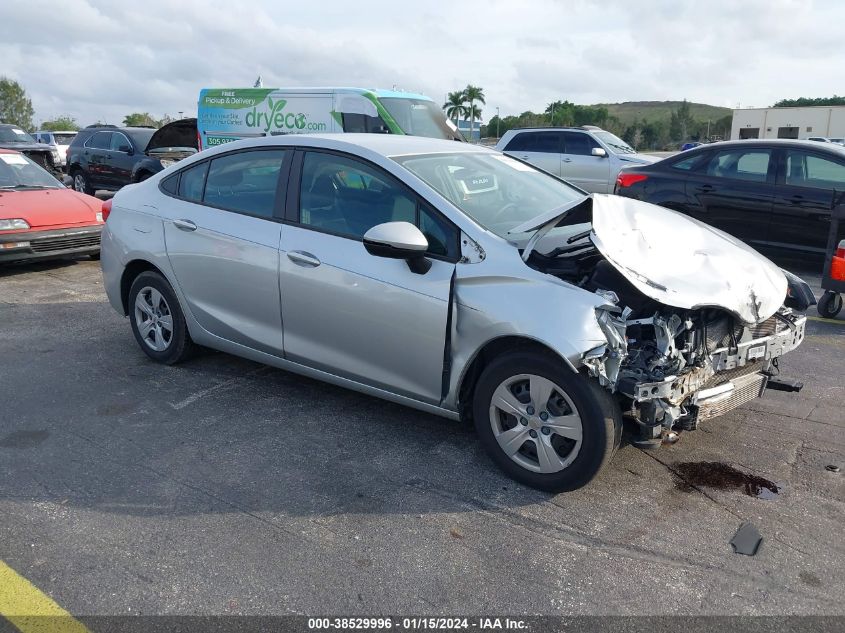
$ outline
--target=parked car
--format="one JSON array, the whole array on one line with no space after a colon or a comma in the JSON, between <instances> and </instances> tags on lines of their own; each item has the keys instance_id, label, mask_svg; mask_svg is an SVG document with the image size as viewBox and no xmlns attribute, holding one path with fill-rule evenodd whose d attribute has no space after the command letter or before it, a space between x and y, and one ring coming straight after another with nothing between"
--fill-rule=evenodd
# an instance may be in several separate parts
<instances>
[{"instance_id":1,"label":"parked car","mask_svg":"<svg viewBox=\"0 0 845 633\"><path fill-rule=\"evenodd\" d=\"M67 170L72 179L74 190L92 195L97 190L115 191L128 184L142 181L179 160L197 152L197 135L196 118L176 120L158 129L138 127L91 126L79 131L68 149Z\"/></svg>"},{"instance_id":2,"label":"parked car","mask_svg":"<svg viewBox=\"0 0 845 633\"><path fill-rule=\"evenodd\" d=\"M42 167L55 174L60 173L60 156L56 148L36 141L32 136L16 125L0 123L0 149L10 149L22 153Z\"/></svg>"},{"instance_id":3,"label":"parked car","mask_svg":"<svg viewBox=\"0 0 845 633\"><path fill-rule=\"evenodd\" d=\"M796 347L804 337L807 286L740 242L665 208L605 194L587 195L559 179L488 148L443 140L395 135L349 134L268 137L228 143L205 151L120 192L103 206L109 211L103 237L103 283L112 306L128 319L137 344L153 361L171 364L185 359L197 343L447 417L471 419L495 462L517 480L547 490L573 489L590 482L620 444L623 411L639 420L635 430L643 442L656 442L673 428L689 429L762 394L767 385L775 385L772 360Z\"/></svg>"},{"instance_id":4,"label":"parked car","mask_svg":"<svg viewBox=\"0 0 845 633\"><path fill-rule=\"evenodd\" d=\"M624 170L617 179L615 192L620 195L669 207L716 227L754 246L775 250L823 254L827 243L832 207L845 203L845 148L832 143L779 139L730 141L694 149L656 164Z\"/></svg>"},{"instance_id":5,"label":"parked car","mask_svg":"<svg viewBox=\"0 0 845 633\"><path fill-rule=\"evenodd\" d=\"M683 143L680 147L680 151L687 151L687 150L702 146L705 143L699 142L686 142L688 143Z\"/></svg>"},{"instance_id":6,"label":"parked car","mask_svg":"<svg viewBox=\"0 0 845 633\"><path fill-rule=\"evenodd\" d=\"M15 151L0 149L0 264L13 261L62 257L73 255L89 255L98 258L103 220L100 200L67 188L39 165L23 154Z\"/></svg>"},{"instance_id":7,"label":"parked car","mask_svg":"<svg viewBox=\"0 0 845 633\"><path fill-rule=\"evenodd\" d=\"M38 131L31 134L37 142L49 145L57 150L59 158L58 165L65 168L66 162L66 155L68 147L77 133L76 131Z\"/></svg>"},{"instance_id":8,"label":"parked car","mask_svg":"<svg viewBox=\"0 0 845 633\"><path fill-rule=\"evenodd\" d=\"M625 142L609 132L593 126L566 128L524 128L509 130L496 145L496 149L516 157L556 176L561 177L587 192L609 193L613 191L614 182L619 171L624 165L639 164L649 164L656 162L659 158L638 153Z\"/></svg>"}]
</instances>

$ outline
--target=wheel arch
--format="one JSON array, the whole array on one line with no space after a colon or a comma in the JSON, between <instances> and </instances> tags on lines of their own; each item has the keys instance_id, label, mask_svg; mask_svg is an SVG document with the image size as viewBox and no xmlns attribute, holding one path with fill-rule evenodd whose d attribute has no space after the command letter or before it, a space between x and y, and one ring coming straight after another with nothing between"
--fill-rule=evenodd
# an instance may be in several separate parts
<instances>
[{"instance_id":1,"label":"wheel arch","mask_svg":"<svg viewBox=\"0 0 845 633\"><path fill-rule=\"evenodd\" d=\"M158 273L166 280L170 283L163 271L147 260L141 259L136 259L131 261L125 266L121 276L120 285L120 298L124 316L128 315L128 302L130 289L135 278L143 272L150 271Z\"/></svg>"},{"instance_id":2,"label":"wheel arch","mask_svg":"<svg viewBox=\"0 0 845 633\"><path fill-rule=\"evenodd\" d=\"M578 372L567 359L546 344L536 339L519 335L505 335L488 341L478 349L467 364L459 381L457 403L458 412L463 420L472 420L472 396L478 379L486 366L495 359L505 354L513 352L534 352L551 357L573 371Z\"/></svg>"}]
</instances>

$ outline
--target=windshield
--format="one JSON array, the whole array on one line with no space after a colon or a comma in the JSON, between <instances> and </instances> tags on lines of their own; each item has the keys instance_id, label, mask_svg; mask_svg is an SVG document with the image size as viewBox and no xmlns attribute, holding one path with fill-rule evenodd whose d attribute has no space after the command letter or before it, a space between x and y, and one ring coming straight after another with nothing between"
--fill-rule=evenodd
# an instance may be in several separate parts
<instances>
[{"instance_id":1,"label":"windshield","mask_svg":"<svg viewBox=\"0 0 845 633\"><path fill-rule=\"evenodd\" d=\"M2 153L0 157L0 189L50 188L64 188L61 184L46 171L28 158L20 154L8 154Z\"/></svg>"},{"instance_id":2,"label":"windshield","mask_svg":"<svg viewBox=\"0 0 845 633\"><path fill-rule=\"evenodd\" d=\"M54 139L58 145L69 145L75 137L77 135L74 133L63 134L61 133L54 133Z\"/></svg>"},{"instance_id":3,"label":"windshield","mask_svg":"<svg viewBox=\"0 0 845 633\"><path fill-rule=\"evenodd\" d=\"M507 234L509 230L567 203L586 197L583 192L522 162L495 152L464 152L457 153L400 156L392 158L432 187L480 225L501 237L511 240L515 236Z\"/></svg>"},{"instance_id":4,"label":"windshield","mask_svg":"<svg viewBox=\"0 0 845 633\"><path fill-rule=\"evenodd\" d=\"M458 134L447 125L445 116L441 110L433 101L420 99L404 98L380 98L379 101L406 134L410 135L451 140L456 139L460 140Z\"/></svg>"},{"instance_id":5,"label":"windshield","mask_svg":"<svg viewBox=\"0 0 845 633\"><path fill-rule=\"evenodd\" d=\"M15 143L36 143L33 137L21 129L14 127L0 127L0 142Z\"/></svg>"},{"instance_id":6,"label":"windshield","mask_svg":"<svg viewBox=\"0 0 845 633\"><path fill-rule=\"evenodd\" d=\"M150 140L157 130L152 128L139 128L135 129L129 128L123 128L121 131L127 134L137 146L143 151L145 150Z\"/></svg>"},{"instance_id":7,"label":"windshield","mask_svg":"<svg viewBox=\"0 0 845 633\"><path fill-rule=\"evenodd\" d=\"M636 153L634 149L624 141L613 134L605 131L594 132L594 136L600 140L606 145L610 147L611 151L616 154L631 154Z\"/></svg>"}]
</instances>

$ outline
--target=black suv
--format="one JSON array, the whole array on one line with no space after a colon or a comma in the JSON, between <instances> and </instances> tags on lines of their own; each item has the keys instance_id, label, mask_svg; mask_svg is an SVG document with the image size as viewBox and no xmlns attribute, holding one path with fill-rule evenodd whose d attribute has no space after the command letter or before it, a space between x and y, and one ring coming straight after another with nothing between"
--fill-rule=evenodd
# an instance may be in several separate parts
<instances>
[{"instance_id":1,"label":"black suv","mask_svg":"<svg viewBox=\"0 0 845 633\"><path fill-rule=\"evenodd\" d=\"M751 139L707 144L650 165L623 169L617 178L615 193L672 208L718 228L756 247L777 251L820 255L825 253L830 229L832 209L845 204L845 148L833 143L779 139Z\"/></svg>"},{"instance_id":2,"label":"black suv","mask_svg":"<svg viewBox=\"0 0 845 633\"><path fill-rule=\"evenodd\" d=\"M16 125L0 123L0 148L15 150L22 153L47 170L55 175L59 174L60 157L57 150L52 146L38 142L29 134Z\"/></svg>"},{"instance_id":3,"label":"black suv","mask_svg":"<svg viewBox=\"0 0 845 633\"><path fill-rule=\"evenodd\" d=\"M97 190L108 190L115 191L127 184L139 182L197 151L197 136L196 119L180 119L158 129L141 127L121 127L106 125L89 126L78 133L67 150L67 171L73 182L73 187L76 191L92 195Z\"/></svg>"}]
</instances>

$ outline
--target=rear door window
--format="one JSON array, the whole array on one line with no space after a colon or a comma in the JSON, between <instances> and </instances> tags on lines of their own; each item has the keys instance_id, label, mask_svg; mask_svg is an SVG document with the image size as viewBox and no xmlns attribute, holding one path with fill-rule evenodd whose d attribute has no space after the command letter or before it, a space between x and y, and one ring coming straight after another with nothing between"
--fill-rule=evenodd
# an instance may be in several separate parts
<instances>
[{"instance_id":1,"label":"rear door window","mask_svg":"<svg viewBox=\"0 0 845 633\"><path fill-rule=\"evenodd\" d=\"M178 196L187 200L197 202L201 202L208 168L208 160L187 169L181 172L178 189Z\"/></svg>"},{"instance_id":2,"label":"rear door window","mask_svg":"<svg viewBox=\"0 0 845 633\"><path fill-rule=\"evenodd\" d=\"M561 153L562 147L560 132L525 132L516 135L505 148L505 151L540 152L543 153Z\"/></svg>"},{"instance_id":3,"label":"rear door window","mask_svg":"<svg viewBox=\"0 0 845 633\"><path fill-rule=\"evenodd\" d=\"M279 175L286 151L280 149L239 152L222 156L211 161L205 186L203 202L216 207L271 219L274 214Z\"/></svg>"},{"instance_id":4,"label":"rear door window","mask_svg":"<svg viewBox=\"0 0 845 633\"><path fill-rule=\"evenodd\" d=\"M746 150L729 150L716 153L710 160L705 173L709 176L749 181L762 183L766 181L771 157L771 150L765 149L750 149Z\"/></svg>"},{"instance_id":5,"label":"rear door window","mask_svg":"<svg viewBox=\"0 0 845 633\"><path fill-rule=\"evenodd\" d=\"M86 146L93 149L109 149L111 145L112 133L110 132L101 131L96 133L87 141Z\"/></svg>"}]
</instances>

